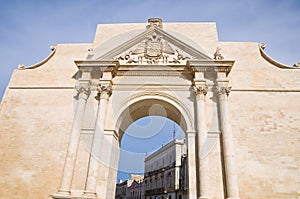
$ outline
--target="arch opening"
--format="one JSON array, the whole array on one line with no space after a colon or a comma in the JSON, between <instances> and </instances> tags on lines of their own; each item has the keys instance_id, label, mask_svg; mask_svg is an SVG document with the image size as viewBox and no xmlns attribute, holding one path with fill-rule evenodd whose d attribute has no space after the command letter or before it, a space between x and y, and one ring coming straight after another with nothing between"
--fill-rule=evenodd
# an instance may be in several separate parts
<instances>
[{"instance_id":1,"label":"arch opening","mask_svg":"<svg viewBox=\"0 0 300 199\"><path fill-rule=\"evenodd\" d=\"M164 190L164 193L159 194L160 197L167 197L167 193L172 193L174 189L182 188L182 193L186 194L187 180L187 148L185 140L186 134L192 127L192 121L183 105L169 98L155 95L153 96L144 96L140 98L135 98L124 105L116 121L116 126L115 130L119 139L119 152L118 174L117 178L116 197L118 194L118 184L123 183L127 180L132 177L131 174L137 174L144 175L142 180L145 180L144 189L145 197L149 198L158 191ZM129 138L137 138L142 145L150 145L151 150L141 151L138 153L125 149L124 141ZM127 156L134 156L141 159L141 163L142 171L138 172L133 171L138 165L135 159L131 159ZM151 173L160 173L160 178L156 177ZM137 132L130 131L134 128L138 126L143 128L137 128ZM165 140L161 139L159 134L165 134ZM143 131L144 127L149 127L151 131ZM132 147L133 142L127 142ZM175 128L175 136L172 134ZM126 165L125 171L122 166ZM162 128L167 125L167 129ZM169 180L174 178L174 182ZM125 164L129 162L130 166ZM180 149L178 152L178 146ZM127 170L129 167L131 170Z\"/></svg>"},{"instance_id":2,"label":"arch opening","mask_svg":"<svg viewBox=\"0 0 300 199\"><path fill-rule=\"evenodd\" d=\"M128 127L123 135L122 139L120 143L120 154L118 168L118 173L117 182L120 182L120 180L125 180L129 179L131 174L138 175L144 175L144 161L146 157L161 149L171 142L175 139L180 139L185 140L185 134L179 125L173 121L167 118L159 116L146 116L135 121Z\"/></svg>"},{"instance_id":3,"label":"arch opening","mask_svg":"<svg viewBox=\"0 0 300 199\"><path fill-rule=\"evenodd\" d=\"M184 116L184 112L183 109L179 110L179 107L177 107L169 102L160 99L150 98L148 99L143 99L139 101L133 103L126 107L125 109L120 115L117 121L116 127L116 131L119 137L119 141L121 141L125 131L132 123L141 118L148 116L159 116L167 118L173 121L179 125L184 132L186 132L188 128L187 116Z\"/></svg>"}]
</instances>

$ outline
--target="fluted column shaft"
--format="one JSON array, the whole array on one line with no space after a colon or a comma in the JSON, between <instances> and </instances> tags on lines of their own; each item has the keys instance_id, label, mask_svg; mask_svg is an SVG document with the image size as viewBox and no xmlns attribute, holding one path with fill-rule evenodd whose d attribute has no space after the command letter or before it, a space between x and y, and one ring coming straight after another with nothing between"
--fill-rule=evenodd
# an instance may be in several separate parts
<instances>
[{"instance_id":1,"label":"fluted column shaft","mask_svg":"<svg viewBox=\"0 0 300 199\"><path fill-rule=\"evenodd\" d=\"M188 199L197 199L197 186L196 169L196 143L195 136L196 132L187 132L187 138L188 156Z\"/></svg>"},{"instance_id":2,"label":"fluted column shaft","mask_svg":"<svg viewBox=\"0 0 300 199\"><path fill-rule=\"evenodd\" d=\"M77 106L74 117L73 124L68 147L67 154L65 161L62 178L59 193L70 194L71 187L74 170L77 156L78 147L80 139L80 134L83 121L83 118L85 110L87 100L90 94L90 85L89 81L80 81L79 86L75 87L78 93L78 101Z\"/></svg>"},{"instance_id":3,"label":"fluted column shaft","mask_svg":"<svg viewBox=\"0 0 300 199\"><path fill-rule=\"evenodd\" d=\"M111 88L111 83L110 81L106 81L99 84L98 88L99 94L99 102L97 114L97 118L94 135L92 145L90 158L89 162L87 179L86 183L85 192L84 190L85 195L96 195L97 178L98 176L99 164L101 152L101 147L104 134L104 127L105 123L107 106L112 89Z\"/></svg>"},{"instance_id":4,"label":"fluted column shaft","mask_svg":"<svg viewBox=\"0 0 300 199\"><path fill-rule=\"evenodd\" d=\"M219 98L220 118L221 122L222 140L223 151L225 171L227 197L227 199L238 199L239 195L237 175L235 157L233 143L233 138L231 126L230 121L230 115L228 103L228 96L231 89L232 88L228 86L228 80L217 80L218 86L217 84L217 89Z\"/></svg>"},{"instance_id":5,"label":"fluted column shaft","mask_svg":"<svg viewBox=\"0 0 300 199\"><path fill-rule=\"evenodd\" d=\"M209 158L203 154L203 146L207 138L207 126L206 122L205 105L205 96L207 93L208 89L205 80L201 81L199 81L195 82L194 91L195 91L197 106L196 105L197 115L197 128L198 146L198 173L199 193L198 197L202 199L206 199L210 198L210 188L209 167Z\"/></svg>"}]
</instances>

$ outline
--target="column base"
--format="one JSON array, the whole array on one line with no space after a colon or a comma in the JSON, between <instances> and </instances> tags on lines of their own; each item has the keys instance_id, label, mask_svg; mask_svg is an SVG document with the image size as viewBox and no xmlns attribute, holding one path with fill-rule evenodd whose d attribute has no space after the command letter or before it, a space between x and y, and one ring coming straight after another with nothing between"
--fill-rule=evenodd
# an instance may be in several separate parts
<instances>
[{"instance_id":1,"label":"column base","mask_svg":"<svg viewBox=\"0 0 300 199\"><path fill-rule=\"evenodd\" d=\"M69 190L59 189L58 192L58 194L65 195L70 195L71 193L71 191Z\"/></svg>"},{"instance_id":2,"label":"column base","mask_svg":"<svg viewBox=\"0 0 300 199\"><path fill-rule=\"evenodd\" d=\"M86 193L84 191L84 194L65 194L64 192L62 193L63 192L60 192L56 193L50 196L54 199L97 199L97 197L95 193L90 193L92 192Z\"/></svg>"},{"instance_id":3,"label":"column base","mask_svg":"<svg viewBox=\"0 0 300 199\"><path fill-rule=\"evenodd\" d=\"M240 199L240 197L228 197L225 199Z\"/></svg>"},{"instance_id":4,"label":"column base","mask_svg":"<svg viewBox=\"0 0 300 199\"><path fill-rule=\"evenodd\" d=\"M211 197L209 196L200 196L202 197L198 197L198 199L211 199Z\"/></svg>"},{"instance_id":5,"label":"column base","mask_svg":"<svg viewBox=\"0 0 300 199\"><path fill-rule=\"evenodd\" d=\"M93 198L97 198L97 194L95 192L89 191L84 191L83 194L83 196L93 199Z\"/></svg>"}]
</instances>

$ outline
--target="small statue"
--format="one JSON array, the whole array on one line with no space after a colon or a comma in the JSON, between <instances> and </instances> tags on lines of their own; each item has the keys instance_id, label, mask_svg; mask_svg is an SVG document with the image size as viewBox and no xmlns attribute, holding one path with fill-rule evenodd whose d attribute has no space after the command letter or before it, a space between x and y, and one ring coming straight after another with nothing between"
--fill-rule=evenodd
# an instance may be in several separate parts
<instances>
[{"instance_id":1,"label":"small statue","mask_svg":"<svg viewBox=\"0 0 300 199\"><path fill-rule=\"evenodd\" d=\"M220 52L221 48L219 47L217 47L216 52L214 54L214 59L217 60L223 60L224 58L221 54Z\"/></svg>"}]
</instances>

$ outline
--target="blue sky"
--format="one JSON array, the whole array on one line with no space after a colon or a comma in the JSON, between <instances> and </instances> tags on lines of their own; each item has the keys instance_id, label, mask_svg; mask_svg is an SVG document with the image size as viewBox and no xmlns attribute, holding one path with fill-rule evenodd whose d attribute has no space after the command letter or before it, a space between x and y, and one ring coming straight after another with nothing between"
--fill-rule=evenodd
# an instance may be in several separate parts
<instances>
[{"instance_id":1,"label":"blue sky","mask_svg":"<svg viewBox=\"0 0 300 199\"><path fill-rule=\"evenodd\" d=\"M269 55L280 62L291 65L300 61L300 17L299 13L300 7L300 0L294 0L212 0L208 1L196 0L185 1L175 0L105 0L74 0L70 1L64 0L41 1L35 0L12 0L8 1L0 0L0 100L3 94L13 70L20 64L30 65L39 62L50 54L50 45L61 43L89 43L93 41L97 23L101 23L146 22L149 17L160 17L165 22L217 22L219 41L243 41L266 42L266 50ZM167 131L172 131L172 122L168 121ZM151 147L157 148L157 145Z\"/></svg>"},{"instance_id":2,"label":"blue sky","mask_svg":"<svg viewBox=\"0 0 300 199\"><path fill-rule=\"evenodd\" d=\"M63 43L79 43L92 42L97 24L101 23L146 22L149 17L160 17L166 22L203 21L212 21L217 22L219 37L220 41L250 41L265 42L267 45L266 52L278 61L291 65L300 60L300 19L299 14L300 0L212 0L208 1L196 0L185 1L175 0L106 0L74 0L70 1L62 0L41 1L37 0L0 0L0 99L1 99L12 72L20 63L30 65L38 62L45 58L50 52L49 48L52 44Z\"/></svg>"}]
</instances>

